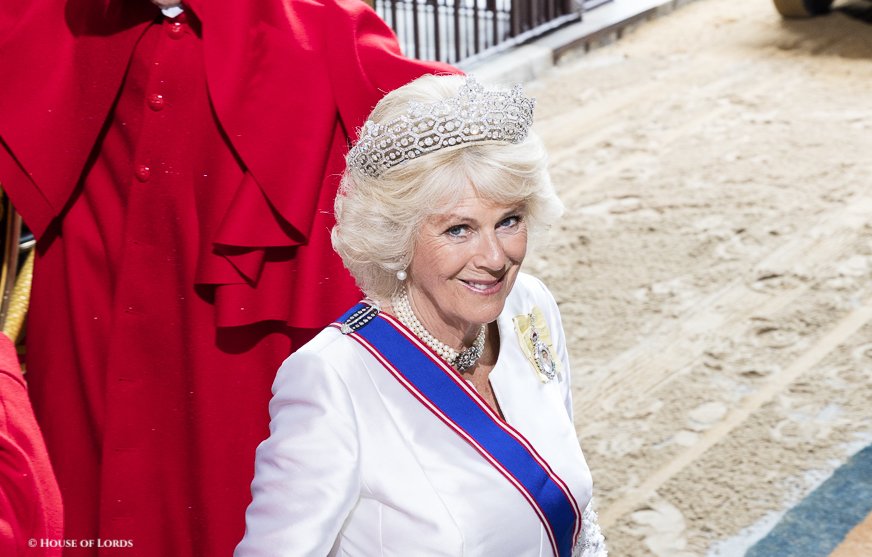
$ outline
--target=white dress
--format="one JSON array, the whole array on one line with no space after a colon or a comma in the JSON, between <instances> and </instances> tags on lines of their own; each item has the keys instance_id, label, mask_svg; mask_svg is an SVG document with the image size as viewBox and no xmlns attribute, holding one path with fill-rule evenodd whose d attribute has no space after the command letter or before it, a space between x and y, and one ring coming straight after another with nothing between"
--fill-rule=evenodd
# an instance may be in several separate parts
<instances>
[{"instance_id":1,"label":"white dress","mask_svg":"<svg viewBox=\"0 0 872 557\"><path fill-rule=\"evenodd\" d=\"M468 443L416 399L358 342L329 327L285 361L276 377L270 409L270 436L257 450L253 500L246 513L246 533L234 557L288 556L423 557L428 556L533 557L554 555L545 527L522 494ZM550 293L539 280L521 273L498 320L501 342L498 360L489 377L496 398L507 423L524 436L568 487L580 510L585 509L581 534L572 555L604 557L606 553L595 515L589 508L592 489L591 476L578 443L572 417L568 359L558 310ZM541 309L563 370L552 381L543 382L523 349L512 318L529 314L535 306Z\"/></svg>"}]
</instances>

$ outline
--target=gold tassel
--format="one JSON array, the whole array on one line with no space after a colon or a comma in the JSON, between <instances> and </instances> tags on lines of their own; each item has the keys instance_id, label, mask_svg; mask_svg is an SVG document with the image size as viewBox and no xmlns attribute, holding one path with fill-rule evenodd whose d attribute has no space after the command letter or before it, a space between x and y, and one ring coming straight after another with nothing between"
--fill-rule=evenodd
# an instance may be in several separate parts
<instances>
[{"instance_id":1,"label":"gold tassel","mask_svg":"<svg viewBox=\"0 0 872 557\"><path fill-rule=\"evenodd\" d=\"M30 251L24 263L18 273L11 297L5 323L3 327L3 331L9 338L18 343L22 334L24 324L30 299L35 249Z\"/></svg>"}]
</instances>

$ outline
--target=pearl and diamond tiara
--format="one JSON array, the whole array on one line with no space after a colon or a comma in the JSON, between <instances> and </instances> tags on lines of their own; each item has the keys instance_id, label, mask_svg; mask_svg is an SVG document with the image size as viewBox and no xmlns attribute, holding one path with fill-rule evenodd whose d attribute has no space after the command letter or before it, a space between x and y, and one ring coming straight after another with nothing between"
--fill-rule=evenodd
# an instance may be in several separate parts
<instances>
[{"instance_id":1,"label":"pearl and diamond tiara","mask_svg":"<svg viewBox=\"0 0 872 557\"><path fill-rule=\"evenodd\" d=\"M435 103L410 103L406 114L383 124L368 119L360 132L358 141L348 154L347 160L348 166L376 179L388 169L405 162L439 150L476 142L499 143L520 143L525 139L533 120L534 99L524 96L520 84L506 90L487 90L472 77L467 77L455 96Z\"/></svg>"}]
</instances>

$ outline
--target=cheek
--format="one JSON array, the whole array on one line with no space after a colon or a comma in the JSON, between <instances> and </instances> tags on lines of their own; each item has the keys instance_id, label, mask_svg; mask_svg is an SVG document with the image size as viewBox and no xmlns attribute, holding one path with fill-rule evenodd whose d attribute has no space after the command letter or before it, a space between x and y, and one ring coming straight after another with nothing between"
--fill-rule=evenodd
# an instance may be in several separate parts
<instances>
[{"instance_id":1,"label":"cheek","mask_svg":"<svg viewBox=\"0 0 872 557\"><path fill-rule=\"evenodd\" d=\"M437 282L442 279L450 277L460 271L468 258L462 248L448 243L439 238L420 240L415 247L415 253L410 266L419 282Z\"/></svg>"},{"instance_id":2,"label":"cheek","mask_svg":"<svg viewBox=\"0 0 872 557\"><path fill-rule=\"evenodd\" d=\"M431 272L439 275L443 278L452 278L463 271L469 265L472 258L470 251L467 247L455 246L451 246L436 253L431 261L432 263Z\"/></svg>"},{"instance_id":3,"label":"cheek","mask_svg":"<svg viewBox=\"0 0 872 557\"><path fill-rule=\"evenodd\" d=\"M504 244L504 248L507 255L514 263L519 264L524 260L527 248L527 236L526 232L523 232L511 237Z\"/></svg>"}]
</instances>

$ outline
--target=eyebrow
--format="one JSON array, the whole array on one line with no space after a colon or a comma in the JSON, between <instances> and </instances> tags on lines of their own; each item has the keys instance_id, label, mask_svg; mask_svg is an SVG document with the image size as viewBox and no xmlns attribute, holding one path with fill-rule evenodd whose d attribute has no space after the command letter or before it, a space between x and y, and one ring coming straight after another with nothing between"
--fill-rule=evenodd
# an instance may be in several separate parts
<instances>
[{"instance_id":1,"label":"eyebrow","mask_svg":"<svg viewBox=\"0 0 872 557\"><path fill-rule=\"evenodd\" d=\"M435 221L441 223L448 221L458 221L464 223L475 222L476 219L455 213L444 213L440 214L436 213L432 217ZM501 218L505 218L512 215L526 210L526 203L520 202L504 212Z\"/></svg>"},{"instance_id":2,"label":"eyebrow","mask_svg":"<svg viewBox=\"0 0 872 557\"><path fill-rule=\"evenodd\" d=\"M454 213L450 213L446 214L437 214L433 215L433 219L440 224L451 221L457 221L466 223L469 222L473 222L475 219Z\"/></svg>"}]
</instances>

